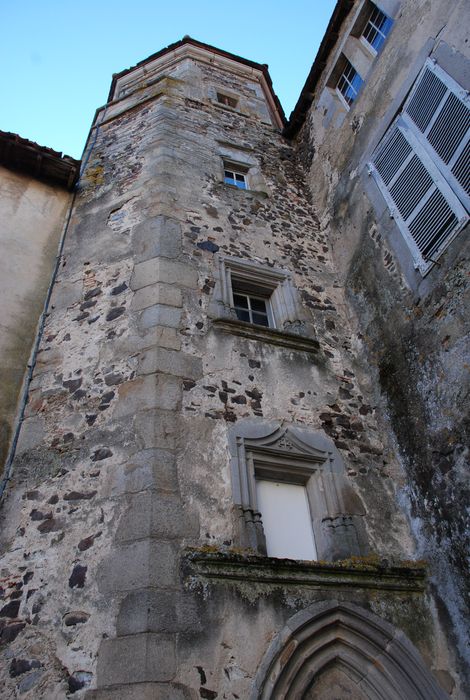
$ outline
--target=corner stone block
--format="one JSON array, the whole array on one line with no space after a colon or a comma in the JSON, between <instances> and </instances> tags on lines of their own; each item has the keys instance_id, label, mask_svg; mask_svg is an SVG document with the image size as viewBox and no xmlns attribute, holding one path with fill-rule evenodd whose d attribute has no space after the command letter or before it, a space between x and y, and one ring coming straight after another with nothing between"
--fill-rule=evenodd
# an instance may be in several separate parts
<instances>
[{"instance_id":1,"label":"corner stone block","mask_svg":"<svg viewBox=\"0 0 470 700\"><path fill-rule=\"evenodd\" d=\"M156 682L169 681L174 677L176 669L175 646L174 638L150 633L136 635L103 641L100 647L98 656L97 679L99 686L109 686L129 683Z\"/></svg>"},{"instance_id":2,"label":"corner stone block","mask_svg":"<svg viewBox=\"0 0 470 700\"><path fill-rule=\"evenodd\" d=\"M114 418L120 418L124 416L137 414L140 411L144 411L154 408L166 410L175 410L181 399L181 380L167 374L153 374L143 377L139 377L135 379L124 383L119 386L118 402L114 409L113 414Z\"/></svg>"},{"instance_id":3,"label":"corner stone block","mask_svg":"<svg viewBox=\"0 0 470 700\"><path fill-rule=\"evenodd\" d=\"M179 222L164 216L157 216L152 218L147 219L134 228L132 239L136 262L140 262L160 256L168 258L176 258L181 252L181 227Z\"/></svg>"},{"instance_id":4,"label":"corner stone block","mask_svg":"<svg viewBox=\"0 0 470 700\"><path fill-rule=\"evenodd\" d=\"M65 309L72 306L75 303L81 300L83 292L83 282L81 279L72 281L67 281L60 279L55 282L50 301L50 307L56 309Z\"/></svg>"},{"instance_id":5,"label":"corner stone block","mask_svg":"<svg viewBox=\"0 0 470 700\"><path fill-rule=\"evenodd\" d=\"M121 543L134 541L149 537L159 537L166 540L199 536L199 525L197 517L191 512L184 508L180 498L175 495L166 495L153 491L127 496L127 511L122 517L119 524L116 537L117 541Z\"/></svg>"},{"instance_id":6,"label":"corner stone block","mask_svg":"<svg viewBox=\"0 0 470 700\"><path fill-rule=\"evenodd\" d=\"M131 303L131 310L142 310L157 304L161 304L181 308L183 302L181 289L178 286L164 283L158 283L140 289L136 291Z\"/></svg>"},{"instance_id":7,"label":"corner stone block","mask_svg":"<svg viewBox=\"0 0 470 700\"><path fill-rule=\"evenodd\" d=\"M115 359L119 357L126 357L130 354L140 351L139 350L155 346L159 346L171 349L178 350L181 348L181 341L175 328L159 326L147 330L141 335L134 334L120 338L112 344L110 342L107 349L111 351L109 356Z\"/></svg>"},{"instance_id":8,"label":"corner stone block","mask_svg":"<svg viewBox=\"0 0 470 700\"><path fill-rule=\"evenodd\" d=\"M130 285L131 289L135 291L143 287L160 282L178 285L184 287L197 288L198 278L196 269L187 264L163 258L156 257L136 264L131 280Z\"/></svg>"},{"instance_id":9,"label":"corner stone block","mask_svg":"<svg viewBox=\"0 0 470 700\"><path fill-rule=\"evenodd\" d=\"M34 448L41 444L46 434L46 426L43 418L39 416L33 416L33 417L25 419L22 424L16 449L16 455L18 455Z\"/></svg>"},{"instance_id":10,"label":"corner stone block","mask_svg":"<svg viewBox=\"0 0 470 700\"><path fill-rule=\"evenodd\" d=\"M196 632L201 630L202 622L200 617L196 598L190 594L177 591L165 591L144 590L131 592L122 603L117 622L117 637L146 632L162 633L167 632Z\"/></svg>"},{"instance_id":11,"label":"corner stone block","mask_svg":"<svg viewBox=\"0 0 470 700\"><path fill-rule=\"evenodd\" d=\"M161 348L147 350L140 356L137 372L138 375L145 375L156 372L160 372L196 380L202 377L202 359L198 357L180 352L175 352Z\"/></svg>"},{"instance_id":12,"label":"corner stone block","mask_svg":"<svg viewBox=\"0 0 470 700\"><path fill-rule=\"evenodd\" d=\"M126 463L116 465L112 470L108 470L106 476L107 480L103 491L113 497L129 493L135 493L149 489L161 489L167 491L177 491L178 485L175 457L173 453L166 450L150 449L140 451L130 457Z\"/></svg>"},{"instance_id":13,"label":"corner stone block","mask_svg":"<svg viewBox=\"0 0 470 700\"><path fill-rule=\"evenodd\" d=\"M179 328L181 319L182 311L178 308L161 304L156 304L143 310L138 321L139 330L144 331L155 326L162 326L174 328Z\"/></svg>"},{"instance_id":14,"label":"corner stone block","mask_svg":"<svg viewBox=\"0 0 470 700\"><path fill-rule=\"evenodd\" d=\"M164 588L174 586L177 578L177 551L175 546L171 543L147 539L115 547L109 554L107 559L99 568L97 576L99 590L104 594L127 591L152 586Z\"/></svg>"},{"instance_id":15,"label":"corner stone block","mask_svg":"<svg viewBox=\"0 0 470 700\"><path fill-rule=\"evenodd\" d=\"M176 436L178 432L178 417L175 411L167 411L154 409L149 411L141 411L135 420L135 428L137 436L144 449L155 448L170 450L175 449L176 443Z\"/></svg>"}]
</instances>

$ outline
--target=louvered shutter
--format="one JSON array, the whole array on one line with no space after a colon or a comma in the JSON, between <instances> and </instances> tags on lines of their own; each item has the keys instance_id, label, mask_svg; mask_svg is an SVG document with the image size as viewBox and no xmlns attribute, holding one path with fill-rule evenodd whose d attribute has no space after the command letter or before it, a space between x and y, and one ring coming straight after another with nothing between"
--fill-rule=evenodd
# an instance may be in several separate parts
<instances>
[{"instance_id":1,"label":"louvered shutter","mask_svg":"<svg viewBox=\"0 0 470 700\"><path fill-rule=\"evenodd\" d=\"M410 248L418 268L424 273L428 270L433 261L467 221L468 217L465 210L418 139L405 121L400 116L391 127L373 156L370 169L389 206L392 215L396 220Z\"/></svg>"},{"instance_id":2,"label":"louvered shutter","mask_svg":"<svg viewBox=\"0 0 470 700\"><path fill-rule=\"evenodd\" d=\"M390 210L411 250L417 267L424 273L431 268L432 263L467 222L470 203L470 99L467 93L433 61L428 59L405 103L402 112L389 129L373 155L369 167L389 206Z\"/></svg>"},{"instance_id":3,"label":"louvered shutter","mask_svg":"<svg viewBox=\"0 0 470 700\"><path fill-rule=\"evenodd\" d=\"M451 186L468 210L470 209L470 96L455 81L436 64L428 59L404 106L403 117L411 127L424 135L426 144L432 154L437 156L435 162Z\"/></svg>"}]
</instances>

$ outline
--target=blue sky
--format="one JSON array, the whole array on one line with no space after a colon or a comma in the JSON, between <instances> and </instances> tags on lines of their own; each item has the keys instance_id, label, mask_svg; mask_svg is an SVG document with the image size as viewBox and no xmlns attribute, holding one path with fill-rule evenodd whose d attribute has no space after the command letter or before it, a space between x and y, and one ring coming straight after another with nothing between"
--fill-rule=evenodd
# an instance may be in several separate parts
<instances>
[{"instance_id":1,"label":"blue sky","mask_svg":"<svg viewBox=\"0 0 470 700\"><path fill-rule=\"evenodd\" d=\"M79 158L96 108L105 103L113 74L127 68L187 34L195 38L252 60L268 64L275 89L288 116L300 93L335 5L335 0L295 0L290 3L278 0L243 0L219 2L215 0L164 0L136 0L129 2L118 0L61 0L5 0L1 13L3 30L0 51L2 67L0 82L2 100L0 128Z\"/></svg>"}]
</instances>

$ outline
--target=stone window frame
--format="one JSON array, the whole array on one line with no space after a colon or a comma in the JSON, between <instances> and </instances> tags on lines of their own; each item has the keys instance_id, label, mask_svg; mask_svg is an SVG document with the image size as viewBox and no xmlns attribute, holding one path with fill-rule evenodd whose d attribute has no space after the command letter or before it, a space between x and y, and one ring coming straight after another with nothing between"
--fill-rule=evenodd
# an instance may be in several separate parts
<instances>
[{"instance_id":1,"label":"stone window frame","mask_svg":"<svg viewBox=\"0 0 470 700\"><path fill-rule=\"evenodd\" d=\"M218 318L227 318L235 320L240 324L257 327L252 324L238 320L234 308L233 299L234 281L239 282L238 290L249 289L253 293L268 299L273 323L273 330L297 332L304 324L301 318L301 308L296 289L293 283L292 274L286 270L268 267L259 263L249 262L229 256L218 256L218 276L214 292L214 299L212 307L212 315Z\"/></svg>"},{"instance_id":2,"label":"stone window frame","mask_svg":"<svg viewBox=\"0 0 470 700\"><path fill-rule=\"evenodd\" d=\"M218 142L218 151L219 161L216 176L223 185L225 190L239 194L253 196L269 197L271 193L263 176L258 159L252 148L222 140ZM235 169L246 176L248 185L247 189L238 188L232 185L228 185L224 183L224 171L227 164L228 169ZM222 105L218 105L225 109L233 109Z\"/></svg>"},{"instance_id":3,"label":"stone window frame","mask_svg":"<svg viewBox=\"0 0 470 700\"><path fill-rule=\"evenodd\" d=\"M236 545L266 556L266 540L262 523L262 515L257 508L256 487L256 475L305 485L311 513L313 530L318 560L336 561L354 556L365 556L368 552L364 521L365 508L347 478L343 462L333 442L324 434L301 426L277 422L248 419L238 422L229 432L229 446L234 510L237 526Z\"/></svg>"},{"instance_id":4,"label":"stone window frame","mask_svg":"<svg viewBox=\"0 0 470 700\"><path fill-rule=\"evenodd\" d=\"M209 86L209 98L213 105L224 110L235 112L244 113L242 105L243 101L241 95L225 87L221 87L216 85ZM221 101L220 97L227 98L228 102ZM230 104L231 102L235 104Z\"/></svg>"},{"instance_id":5,"label":"stone window frame","mask_svg":"<svg viewBox=\"0 0 470 700\"><path fill-rule=\"evenodd\" d=\"M229 108L233 109L237 109L238 105L239 99L232 94L230 94L225 91L220 90L216 89L216 95L217 103Z\"/></svg>"}]
</instances>

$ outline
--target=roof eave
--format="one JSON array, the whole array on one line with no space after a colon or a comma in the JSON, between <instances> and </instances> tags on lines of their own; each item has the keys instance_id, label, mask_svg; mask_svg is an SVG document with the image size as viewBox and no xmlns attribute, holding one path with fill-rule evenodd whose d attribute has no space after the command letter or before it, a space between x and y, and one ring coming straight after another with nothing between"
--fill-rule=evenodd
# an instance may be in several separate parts
<instances>
[{"instance_id":1,"label":"roof eave","mask_svg":"<svg viewBox=\"0 0 470 700\"><path fill-rule=\"evenodd\" d=\"M28 174L36 179L60 186L69 190L73 188L79 176L80 166L80 161L21 137L17 134L0 131L0 165L10 169Z\"/></svg>"}]
</instances>

